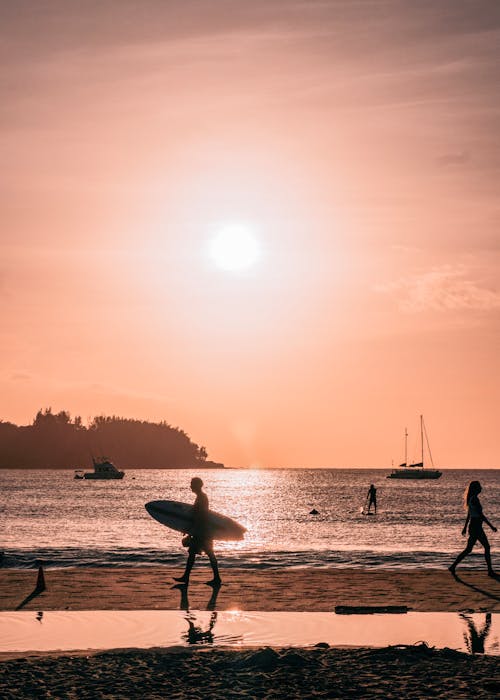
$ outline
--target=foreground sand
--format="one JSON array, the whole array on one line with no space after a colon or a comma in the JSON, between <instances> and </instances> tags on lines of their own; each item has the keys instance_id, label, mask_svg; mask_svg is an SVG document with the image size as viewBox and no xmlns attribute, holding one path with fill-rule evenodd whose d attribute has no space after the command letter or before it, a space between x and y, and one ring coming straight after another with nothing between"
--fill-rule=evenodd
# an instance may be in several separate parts
<instances>
[{"instance_id":1,"label":"foreground sand","mask_svg":"<svg viewBox=\"0 0 500 700\"><path fill-rule=\"evenodd\" d=\"M187 700L329 698L421 700L434 697L457 700L495 698L500 696L500 658L472 656L449 650L434 650L421 646L378 649L256 649L238 650L221 648L122 650L95 653L49 654L4 654L0 656L0 699L5 700L40 698L46 700L102 700L150 699ZM416 611L500 611L500 581L489 578L482 572L462 572L457 580L444 570L388 571L307 569L299 570L227 570L216 604L218 610L233 609L269 611L332 611L336 605L404 605ZM35 593L36 571L0 570L0 610L178 609L181 603L180 592L171 588L176 570L159 567L49 570L45 572L46 591ZM212 590L202 583L208 579L208 570L199 568L194 575L189 589L190 609L205 609Z\"/></svg>"},{"instance_id":2,"label":"foreground sand","mask_svg":"<svg viewBox=\"0 0 500 700\"><path fill-rule=\"evenodd\" d=\"M224 583L217 598L217 610L236 609L258 611L332 611L336 605L366 606L373 605L405 605L412 610L424 612L438 612L467 610L500 612L500 580L489 578L483 571L462 571L455 580L447 570L409 570L405 571L338 569L263 570L232 569L223 572ZM34 596L37 571L0 569L0 610L29 609L33 610L178 609L180 605L180 592L172 588L173 578L180 571L166 567L104 568L76 568L45 571L46 591ZM194 571L189 589L189 605L191 609L205 609L211 590L202 583L210 577L207 569L201 568Z\"/></svg>"},{"instance_id":3,"label":"foreground sand","mask_svg":"<svg viewBox=\"0 0 500 700\"><path fill-rule=\"evenodd\" d=\"M300 698L405 699L423 700L435 697L444 699L463 700L499 697L500 690L499 663L494 657L470 657L449 650L433 651L425 647L391 648L384 649L368 649L346 650L338 649L280 650L266 649L241 651L227 650L138 650L107 652L89 656L34 657L7 661L0 664L0 698L7 700L25 698L88 700L113 699L223 700Z\"/></svg>"}]
</instances>

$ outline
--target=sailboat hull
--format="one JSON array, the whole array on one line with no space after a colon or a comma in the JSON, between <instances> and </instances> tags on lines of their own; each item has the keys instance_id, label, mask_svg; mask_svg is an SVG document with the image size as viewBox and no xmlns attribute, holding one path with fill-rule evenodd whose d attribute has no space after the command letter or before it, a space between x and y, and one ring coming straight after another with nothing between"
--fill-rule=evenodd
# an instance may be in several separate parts
<instances>
[{"instance_id":1,"label":"sailboat hull","mask_svg":"<svg viewBox=\"0 0 500 700\"><path fill-rule=\"evenodd\" d=\"M400 468L402 469L394 470L391 474L387 475L387 478L396 479L411 479L415 480L428 479L437 479L442 476L442 472L438 470L424 469L410 469Z\"/></svg>"}]
</instances>

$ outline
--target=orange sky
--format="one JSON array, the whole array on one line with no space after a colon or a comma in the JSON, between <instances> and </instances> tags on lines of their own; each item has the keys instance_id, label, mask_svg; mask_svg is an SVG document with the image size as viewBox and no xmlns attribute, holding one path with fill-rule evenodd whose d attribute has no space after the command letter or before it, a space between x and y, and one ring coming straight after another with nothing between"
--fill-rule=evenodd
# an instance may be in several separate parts
<instances>
[{"instance_id":1,"label":"orange sky","mask_svg":"<svg viewBox=\"0 0 500 700\"><path fill-rule=\"evenodd\" d=\"M26 424L45 405L87 417L102 413L166 421L183 428L216 459L232 466L387 466L402 459L404 426L408 425L412 448L421 411L425 415L435 462L441 466L498 467L498 408L500 399L498 173L500 5L495 1L374 1L228 0L112 1L69 3L62 0L19 0L1 5L0 84L1 195L0 290L0 419ZM249 225L262 244L261 260L244 273L222 271L207 256L207 241L227 223Z\"/></svg>"}]
</instances>

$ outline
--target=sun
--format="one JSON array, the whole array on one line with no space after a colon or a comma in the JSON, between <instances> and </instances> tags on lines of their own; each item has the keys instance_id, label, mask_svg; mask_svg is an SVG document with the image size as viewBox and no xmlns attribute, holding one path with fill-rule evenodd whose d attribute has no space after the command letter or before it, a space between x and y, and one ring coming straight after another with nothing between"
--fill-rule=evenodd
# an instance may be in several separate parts
<instances>
[{"instance_id":1,"label":"sun","mask_svg":"<svg viewBox=\"0 0 500 700\"><path fill-rule=\"evenodd\" d=\"M221 227L209 243L209 255L213 262L221 269L229 271L237 271L246 269L251 267L257 262L261 255L261 247L252 227L248 225L240 224L232 224Z\"/></svg>"}]
</instances>

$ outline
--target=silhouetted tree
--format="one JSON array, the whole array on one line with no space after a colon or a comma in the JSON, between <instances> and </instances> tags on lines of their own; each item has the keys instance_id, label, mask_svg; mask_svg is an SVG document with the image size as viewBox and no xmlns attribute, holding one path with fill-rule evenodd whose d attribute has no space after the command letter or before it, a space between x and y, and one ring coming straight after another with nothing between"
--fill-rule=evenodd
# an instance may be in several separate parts
<instances>
[{"instance_id":1,"label":"silhouetted tree","mask_svg":"<svg viewBox=\"0 0 500 700\"><path fill-rule=\"evenodd\" d=\"M73 468L84 467L89 463L91 455L98 457L106 456L116 462L119 467L169 468L192 467L207 460L207 449L194 444L183 429L171 427L166 421L155 423L113 416L95 416L86 428L80 416L73 418L66 410L54 414L51 407L38 411L31 426L17 426L11 423L0 421L0 468Z\"/></svg>"}]
</instances>

